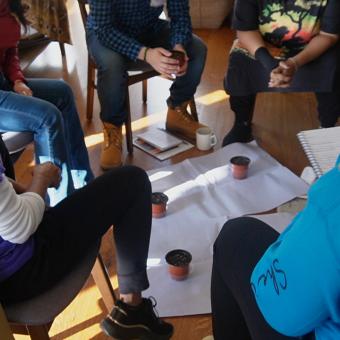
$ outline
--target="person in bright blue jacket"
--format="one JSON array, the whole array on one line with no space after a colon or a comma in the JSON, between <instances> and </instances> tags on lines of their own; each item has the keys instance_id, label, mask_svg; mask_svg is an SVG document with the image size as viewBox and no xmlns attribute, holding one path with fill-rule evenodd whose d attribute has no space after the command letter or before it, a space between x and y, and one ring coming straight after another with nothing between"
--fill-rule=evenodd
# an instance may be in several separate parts
<instances>
[{"instance_id":1,"label":"person in bright blue jacket","mask_svg":"<svg viewBox=\"0 0 340 340\"><path fill-rule=\"evenodd\" d=\"M340 183L340 156L335 167L324 175L310 188L306 207L297 216L280 236L269 226L255 218L245 217L227 221L214 245L214 257L211 292L212 296L213 330L215 340L227 339L240 340L254 339L258 340L299 339L334 340L340 339L340 197L339 193Z\"/></svg>"}]
</instances>

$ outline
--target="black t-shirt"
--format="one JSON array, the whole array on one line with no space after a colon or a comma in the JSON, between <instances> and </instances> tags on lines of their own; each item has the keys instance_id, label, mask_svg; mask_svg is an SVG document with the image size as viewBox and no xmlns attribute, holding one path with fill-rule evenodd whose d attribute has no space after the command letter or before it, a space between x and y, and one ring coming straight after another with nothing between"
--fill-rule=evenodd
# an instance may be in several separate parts
<instances>
[{"instance_id":1,"label":"black t-shirt","mask_svg":"<svg viewBox=\"0 0 340 340\"><path fill-rule=\"evenodd\" d=\"M290 55L299 52L320 30L332 34L340 34L340 0L236 0L233 21L233 28L240 31L259 30L265 41L284 49L283 54Z\"/></svg>"}]
</instances>

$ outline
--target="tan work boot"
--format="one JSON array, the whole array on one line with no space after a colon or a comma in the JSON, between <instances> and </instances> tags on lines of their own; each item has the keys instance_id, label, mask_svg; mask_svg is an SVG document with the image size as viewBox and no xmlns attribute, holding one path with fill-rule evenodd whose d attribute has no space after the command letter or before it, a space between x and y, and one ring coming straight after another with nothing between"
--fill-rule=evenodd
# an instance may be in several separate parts
<instances>
[{"instance_id":1,"label":"tan work boot","mask_svg":"<svg viewBox=\"0 0 340 340\"><path fill-rule=\"evenodd\" d=\"M101 157L100 161L100 165L102 169L107 170L120 166L122 163L122 126L117 126L113 124L103 122L103 127L104 141L102 147Z\"/></svg>"},{"instance_id":2,"label":"tan work boot","mask_svg":"<svg viewBox=\"0 0 340 340\"><path fill-rule=\"evenodd\" d=\"M187 102L179 106L173 108L169 107L166 120L166 129L174 134L179 135L195 143L196 137L196 129L206 126L199 123L200 122L195 121L191 114L187 111L187 107L188 103Z\"/></svg>"}]
</instances>

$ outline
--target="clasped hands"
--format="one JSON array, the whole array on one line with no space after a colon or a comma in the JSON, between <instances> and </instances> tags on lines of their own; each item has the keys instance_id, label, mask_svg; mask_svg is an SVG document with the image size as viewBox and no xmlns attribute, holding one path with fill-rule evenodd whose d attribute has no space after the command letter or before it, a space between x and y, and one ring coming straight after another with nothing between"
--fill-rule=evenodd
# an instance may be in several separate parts
<instances>
[{"instance_id":1,"label":"clasped hands","mask_svg":"<svg viewBox=\"0 0 340 340\"><path fill-rule=\"evenodd\" d=\"M174 76L179 77L185 75L187 71L189 58L188 57L185 50L181 44L177 44L174 49L185 53L185 61L181 67L179 61L175 59L171 58L172 53L166 49L160 47L156 48L152 48L148 49L146 57L146 61L159 73L166 78L174 80Z\"/></svg>"},{"instance_id":2,"label":"clasped hands","mask_svg":"<svg viewBox=\"0 0 340 340\"><path fill-rule=\"evenodd\" d=\"M278 66L271 71L270 75L270 79L268 85L268 87L273 88L286 88L290 86L294 76L297 70L297 65L295 61L290 58L288 59L280 62Z\"/></svg>"}]
</instances>

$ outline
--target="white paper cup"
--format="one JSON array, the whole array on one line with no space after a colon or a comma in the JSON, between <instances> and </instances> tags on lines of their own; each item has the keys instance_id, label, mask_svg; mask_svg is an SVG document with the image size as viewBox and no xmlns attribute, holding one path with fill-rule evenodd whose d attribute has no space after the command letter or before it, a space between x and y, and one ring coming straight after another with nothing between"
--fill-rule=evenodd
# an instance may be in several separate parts
<instances>
[{"instance_id":1,"label":"white paper cup","mask_svg":"<svg viewBox=\"0 0 340 340\"><path fill-rule=\"evenodd\" d=\"M209 150L214 146L216 145L217 141L217 139L215 135L209 127L203 127L196 130L196 145L199 150L205 151Z\"/></svg>"}]
</instances>

